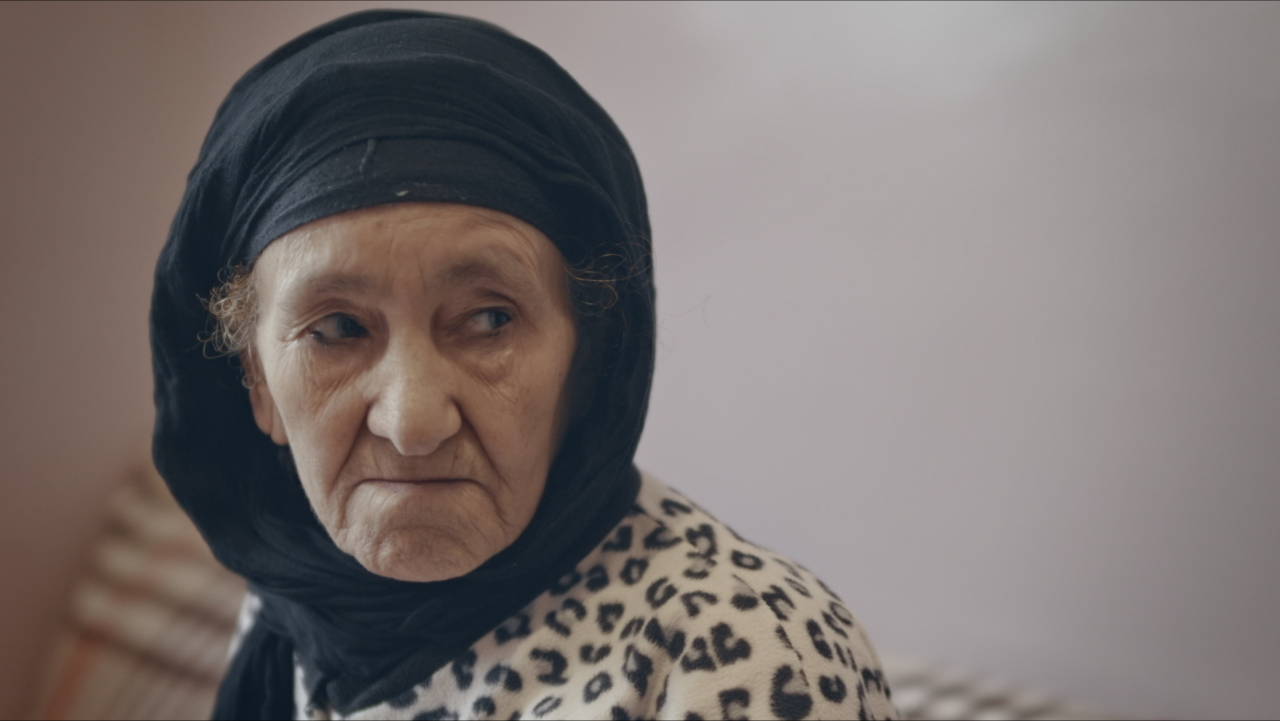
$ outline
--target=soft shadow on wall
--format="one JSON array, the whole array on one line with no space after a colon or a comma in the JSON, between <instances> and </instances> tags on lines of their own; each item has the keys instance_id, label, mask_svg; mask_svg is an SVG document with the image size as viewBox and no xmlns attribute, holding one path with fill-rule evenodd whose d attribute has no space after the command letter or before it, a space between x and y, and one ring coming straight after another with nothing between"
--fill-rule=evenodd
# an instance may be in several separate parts
<instances>
[{"instance_id":1,"label":"soft shadow on wall","mask_svg":"<svg viewBox=\"0 0 1280 721\"><path fill-rule=\"evenodd\" d=\"M1280 7L1265 4L1021 5L413 3L492 19L549 50L609 109L632 141L647 178L654 218L663 349L641 463L751 537L806 562L852 604L882 649L958 663L1124 713L1181 716L1270 716L1280 709L1277 608L1280 489L1280 407L1279 242L1280 147L1271 138L1280 121ZM0 598L0 717L18 713L41 647L107 492L151 423L145 319L152 264L215 105L241 71L287 38L363 4L0 4L0 86L5 96L0 232L7 254L0 285L12 346L0 375L7 502L0 510L0 563L13 591Z\"/></svg>"}]
</instances>

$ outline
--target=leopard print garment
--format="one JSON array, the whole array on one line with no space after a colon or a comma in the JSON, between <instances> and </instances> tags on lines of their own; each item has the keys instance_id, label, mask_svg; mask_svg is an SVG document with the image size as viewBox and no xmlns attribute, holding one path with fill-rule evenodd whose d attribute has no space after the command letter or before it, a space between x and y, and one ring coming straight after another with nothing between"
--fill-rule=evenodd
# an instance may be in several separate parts
<instances>
[{"instance_id":1,"label":"leopard print garment","mask_svg":"<svg viewBox=\"0 0 1280 721\"><path fill-rule=\"evenodd\" d=\"M680 495L645 474L636 506L612 534L568 575L427 680L401 696L350 715L351 719L648 719L842 719L895 717L889 689L864 629L831 590L802 567L746 541ZM305 719L338 718L325 709L307 708L299 670L296 699Z\"/></svg>"}]
</instances>

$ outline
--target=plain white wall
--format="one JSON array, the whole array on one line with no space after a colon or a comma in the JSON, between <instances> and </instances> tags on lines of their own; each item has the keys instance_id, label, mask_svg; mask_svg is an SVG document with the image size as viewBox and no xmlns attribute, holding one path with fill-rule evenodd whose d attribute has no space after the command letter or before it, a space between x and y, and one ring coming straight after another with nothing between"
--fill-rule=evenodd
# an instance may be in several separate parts
<instances>
[{"instance_id":1,"label":"plain white wall","mask_svg":"<svg viewBox=\"0 0 1280 721\"><path fill-rule=\"evenodd\" d=\"M883 651L952 663L1132 715L1264 717L1280 714L1280 522L1280 141L1280 6L1273 4L408 4L476 15L503 25L548 50L611 112L635 147L648 187L654 224L662 351L640 462L748 536L804 562L847 599ZM24 679L107 490L150 417L144 317L151 264L213 109L239 73L287 38L362 3L0 6L3 62L3 300L10 317L2 415L10 503L0 508L5 583L0 679ZM0 711L18 706L23 687L0 682Z\"/></svg>"}]
</instances>

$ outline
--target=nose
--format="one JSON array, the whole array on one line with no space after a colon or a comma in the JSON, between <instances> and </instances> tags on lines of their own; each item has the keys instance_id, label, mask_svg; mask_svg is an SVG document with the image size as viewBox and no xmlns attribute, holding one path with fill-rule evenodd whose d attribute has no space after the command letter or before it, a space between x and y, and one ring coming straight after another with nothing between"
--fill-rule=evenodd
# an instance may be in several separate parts
<instances>
[{"instance_id":1,"label":"nose","mask_svg":"<svg viewBox=\"0 0 1280 721\"><path fill-rule=\"evenodd\" d=\"M426 456L434 452L461 429L462 417L454 393L451 370L447 361L435 350L429 337L401 339L390 345L371 376L372 396L366 423L373 434L388 439L402 456Z\"/></svg>"}]
</instances>

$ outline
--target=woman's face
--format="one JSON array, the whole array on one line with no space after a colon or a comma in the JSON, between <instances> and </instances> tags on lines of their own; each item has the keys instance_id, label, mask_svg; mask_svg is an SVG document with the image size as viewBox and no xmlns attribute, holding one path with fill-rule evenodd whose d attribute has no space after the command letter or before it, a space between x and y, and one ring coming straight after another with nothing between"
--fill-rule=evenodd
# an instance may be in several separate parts
<instances>
[{"instance_id":1,"label":"woman's face","mask_svg":"<svg viewBox=\"0 0 1280 721\"><path fill-rule=\"evenodd\" d=\"M313 510L336 544L375 574L407 581L438 581L466 574L512 543L530 522L543 491L564 415L566 381L577 343L561 254L543 234L523 221L496 211L454 204L407 203L353 211L310 223L274 241L260 256L253 271L260 306L247 369L257 380L250 391L256 422L276 443L289 445Z\"/></svg>"}]
</instances>

